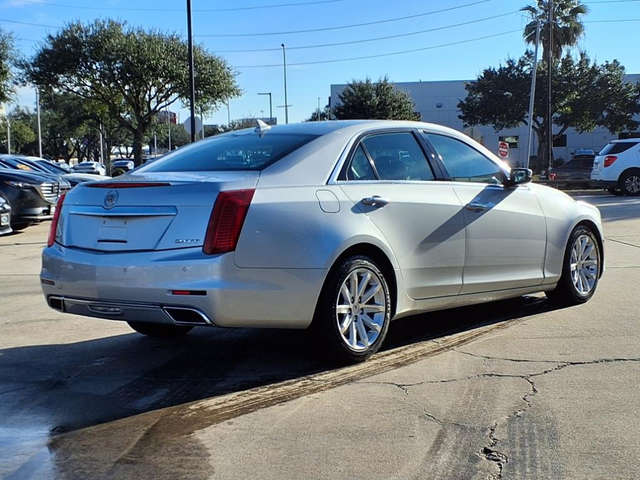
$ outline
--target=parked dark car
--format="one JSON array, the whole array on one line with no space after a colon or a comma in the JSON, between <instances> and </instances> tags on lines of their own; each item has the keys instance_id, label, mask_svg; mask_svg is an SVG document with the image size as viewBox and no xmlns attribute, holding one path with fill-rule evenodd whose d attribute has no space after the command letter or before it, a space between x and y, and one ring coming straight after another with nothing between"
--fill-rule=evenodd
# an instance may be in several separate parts
<instances>
[{"instance_id":1,"label":"parked dark car","mask_svg":"<svg viewBox=\"0 0 640 480\"><path fill-rule=\"evenodd\" d=\"M0 235L10 234L13 231L11 227L11 206L7 199L0 193Z\"/></svg>"},{"instance_id":2,"label":"parked dark car","mask_svg":"<svg viewBox=\"0 0 640 480\"><path fill-rule=\"evenodd\" d=\"M35 172L12 170L0 168L0 192L9 202L11 206L11 217L10 222L13 229L18 229L40 221L51 219L55 211L55 206L61 194L65 193L69 188L68 183L62 184L58 181L52 180L52 177Z\"/></svg>"},{"instance_id":3,"label":"parked dark car","mask_svg":"<svg viewBox=\"0 0 640 480\"><path fill-rule=\"evenodd\" d=\"M15 155L0 155L0 167L50 175L54 179L63 183L68 182L71 188L80 183L91 181L96 181L95 175L72 173L70 174L56 164L37 157L27 157Z\"/></svg>"},{"instance_id":4,"label":"parked dark car","mask_svg":"<svg viewBox=\"0 0 640 480\"><path fill-rule=\"evenodd\" d=\"M564 188L588 188L590 185L590 179L595 157L595 151L590 149L579 149L574 152L573 157L570 161L559 167L552 169L549 174L549 179L564 183L559 183L557 187Z\"/></svg>"}]
</instances>

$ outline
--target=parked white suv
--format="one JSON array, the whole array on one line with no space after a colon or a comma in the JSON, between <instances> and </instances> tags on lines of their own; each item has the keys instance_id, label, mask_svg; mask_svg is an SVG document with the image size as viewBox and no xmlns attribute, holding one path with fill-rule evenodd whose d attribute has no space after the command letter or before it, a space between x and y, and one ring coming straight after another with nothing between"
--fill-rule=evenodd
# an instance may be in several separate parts
<instances>
[{"instance_id":1,"label":"parked white suv","mask_svg":"<svg viewBox=\"0 0 640 480\"><path fill-rule=\"evenodd\" d=\"M617 140L609 142L594 160L591 176L592 183L608 189L609 192L615 195L624 195L635 196L640 195L640 138L634 138L632 139Z\"/></svg>"}]
</instances>

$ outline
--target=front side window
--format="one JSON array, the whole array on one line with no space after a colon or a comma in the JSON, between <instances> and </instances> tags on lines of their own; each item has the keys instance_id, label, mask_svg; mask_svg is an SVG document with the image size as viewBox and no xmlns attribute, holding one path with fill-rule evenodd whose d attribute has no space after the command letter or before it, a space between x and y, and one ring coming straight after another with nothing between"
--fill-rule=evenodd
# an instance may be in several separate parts
<instances>
[{"instance_id":1,"label":"front side window","mask_svg":"<svg viewBox=\"0 0 640 480\"><path fill-rule=\"evenodd\" d=\"M224 135L192 144L173 152L153 163L142 167L138 172L187 172L210 171L249 170L261 170L306 144L317 137L317 135L268 133L262 136L255 134Z\"/></svg>"},{"instance_id":2,"label":"front side window","mask_svg":"<svg viewBox=\"0 0 640 480\"><path fill-rule=\"evenodd\" d=\"M376 169L380 180L428 181L434 180L434 176L426 157L412 133L408 132L401 132L375 135L365 138L362 143L373 160Z\"/></svg>"},{"instance_id":3,"label":"front side window","mask_svg":"<svg viewBox=\"0 0 640 480\"><path fill-rule=\"evenodd\" d=\"M462 182L472 182L494 184L499 184L504 182L505 178L504 174L498 165L467 144L454 138L442 135L428 133L426 135L429 140L438 153L442 162L449 173L451 180Z\"/></svg>"}]
</instances>

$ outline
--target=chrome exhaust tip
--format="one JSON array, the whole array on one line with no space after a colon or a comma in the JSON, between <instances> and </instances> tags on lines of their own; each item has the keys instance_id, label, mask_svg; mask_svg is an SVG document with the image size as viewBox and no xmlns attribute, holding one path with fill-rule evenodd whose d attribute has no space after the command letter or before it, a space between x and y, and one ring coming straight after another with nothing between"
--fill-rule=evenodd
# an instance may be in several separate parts
<instances>
[{"instance_id":1,"label":"chrome exhaust tip","mask_svg":"<svg viewBox=\"0 0 640 480\"><path fill-rule=\"evenodd\" d=\"M164 307L163 310L168 317L177 325L213 325L209 318L201 311L193 308L185 307Z\"/></svg>"},{"instance_id":2,"label":"chrome exhaust tip","mask_svg":"<svg viewBox=\"0 0 640 480\"><path fill-rule=\"evenodd\" d=\"M64 300L62 297L50 296L48 300L49 307L55 310L62 312L64 312Z\"/></svg>"}]
</instances>

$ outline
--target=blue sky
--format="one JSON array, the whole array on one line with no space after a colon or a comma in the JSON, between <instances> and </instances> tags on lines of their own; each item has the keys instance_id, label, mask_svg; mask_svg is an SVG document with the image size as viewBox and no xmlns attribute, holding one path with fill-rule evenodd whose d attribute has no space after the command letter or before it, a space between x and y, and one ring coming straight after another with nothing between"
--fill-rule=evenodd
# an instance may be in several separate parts
<instances>
[{"instance_id":1,"label":"blue sky","mask_svg":"<svg viewBox=\"0 0 640 480\"><path fill-rule=\"evenodd\" d=\"M289 117L291 122L301 121L309 117L320 101L324 106L330 93L330 85L367 77L375 79L387 74L393 82L473 79L484 67L497 65L507 57L520 57L525 48L520 33L527 20L518 9L533 0L314 0L193 0L195 40L225 58L238 72L237 80L244 94L230 102L231 119L269 114L268 96L257 96L258 92L273 92L274 115L284 122L284 99L281 43L287 45ZM69 21L111 17L127 21L133 25L186 33L185 0L0 0L0 27L14 32L23 54L31 55L38 41ZM630 73L640 73L640 58L636 41L640 20L640 0L585 1L591 12L586 18L586 34L579 46L600 62L618 59ZM439 30L389 39L318 48L294 48L366 40L434 29ZM407 17L413 18L365 26L300 33L285 33L292 31L322 29ZM339 60L393 53L418 49L422 51L366 59L302 65L295 64ZM18 102L33 108L34 96L30 88L20 90ZM207 123L227 123L227 108L223 108L204 121ZM273 49L268 51L234 52L229 50L254 50ZM184 121L188 111L178 108ZM32 23L45 26L26 25L12 22Z\"/></svg>"}]
</instances>

